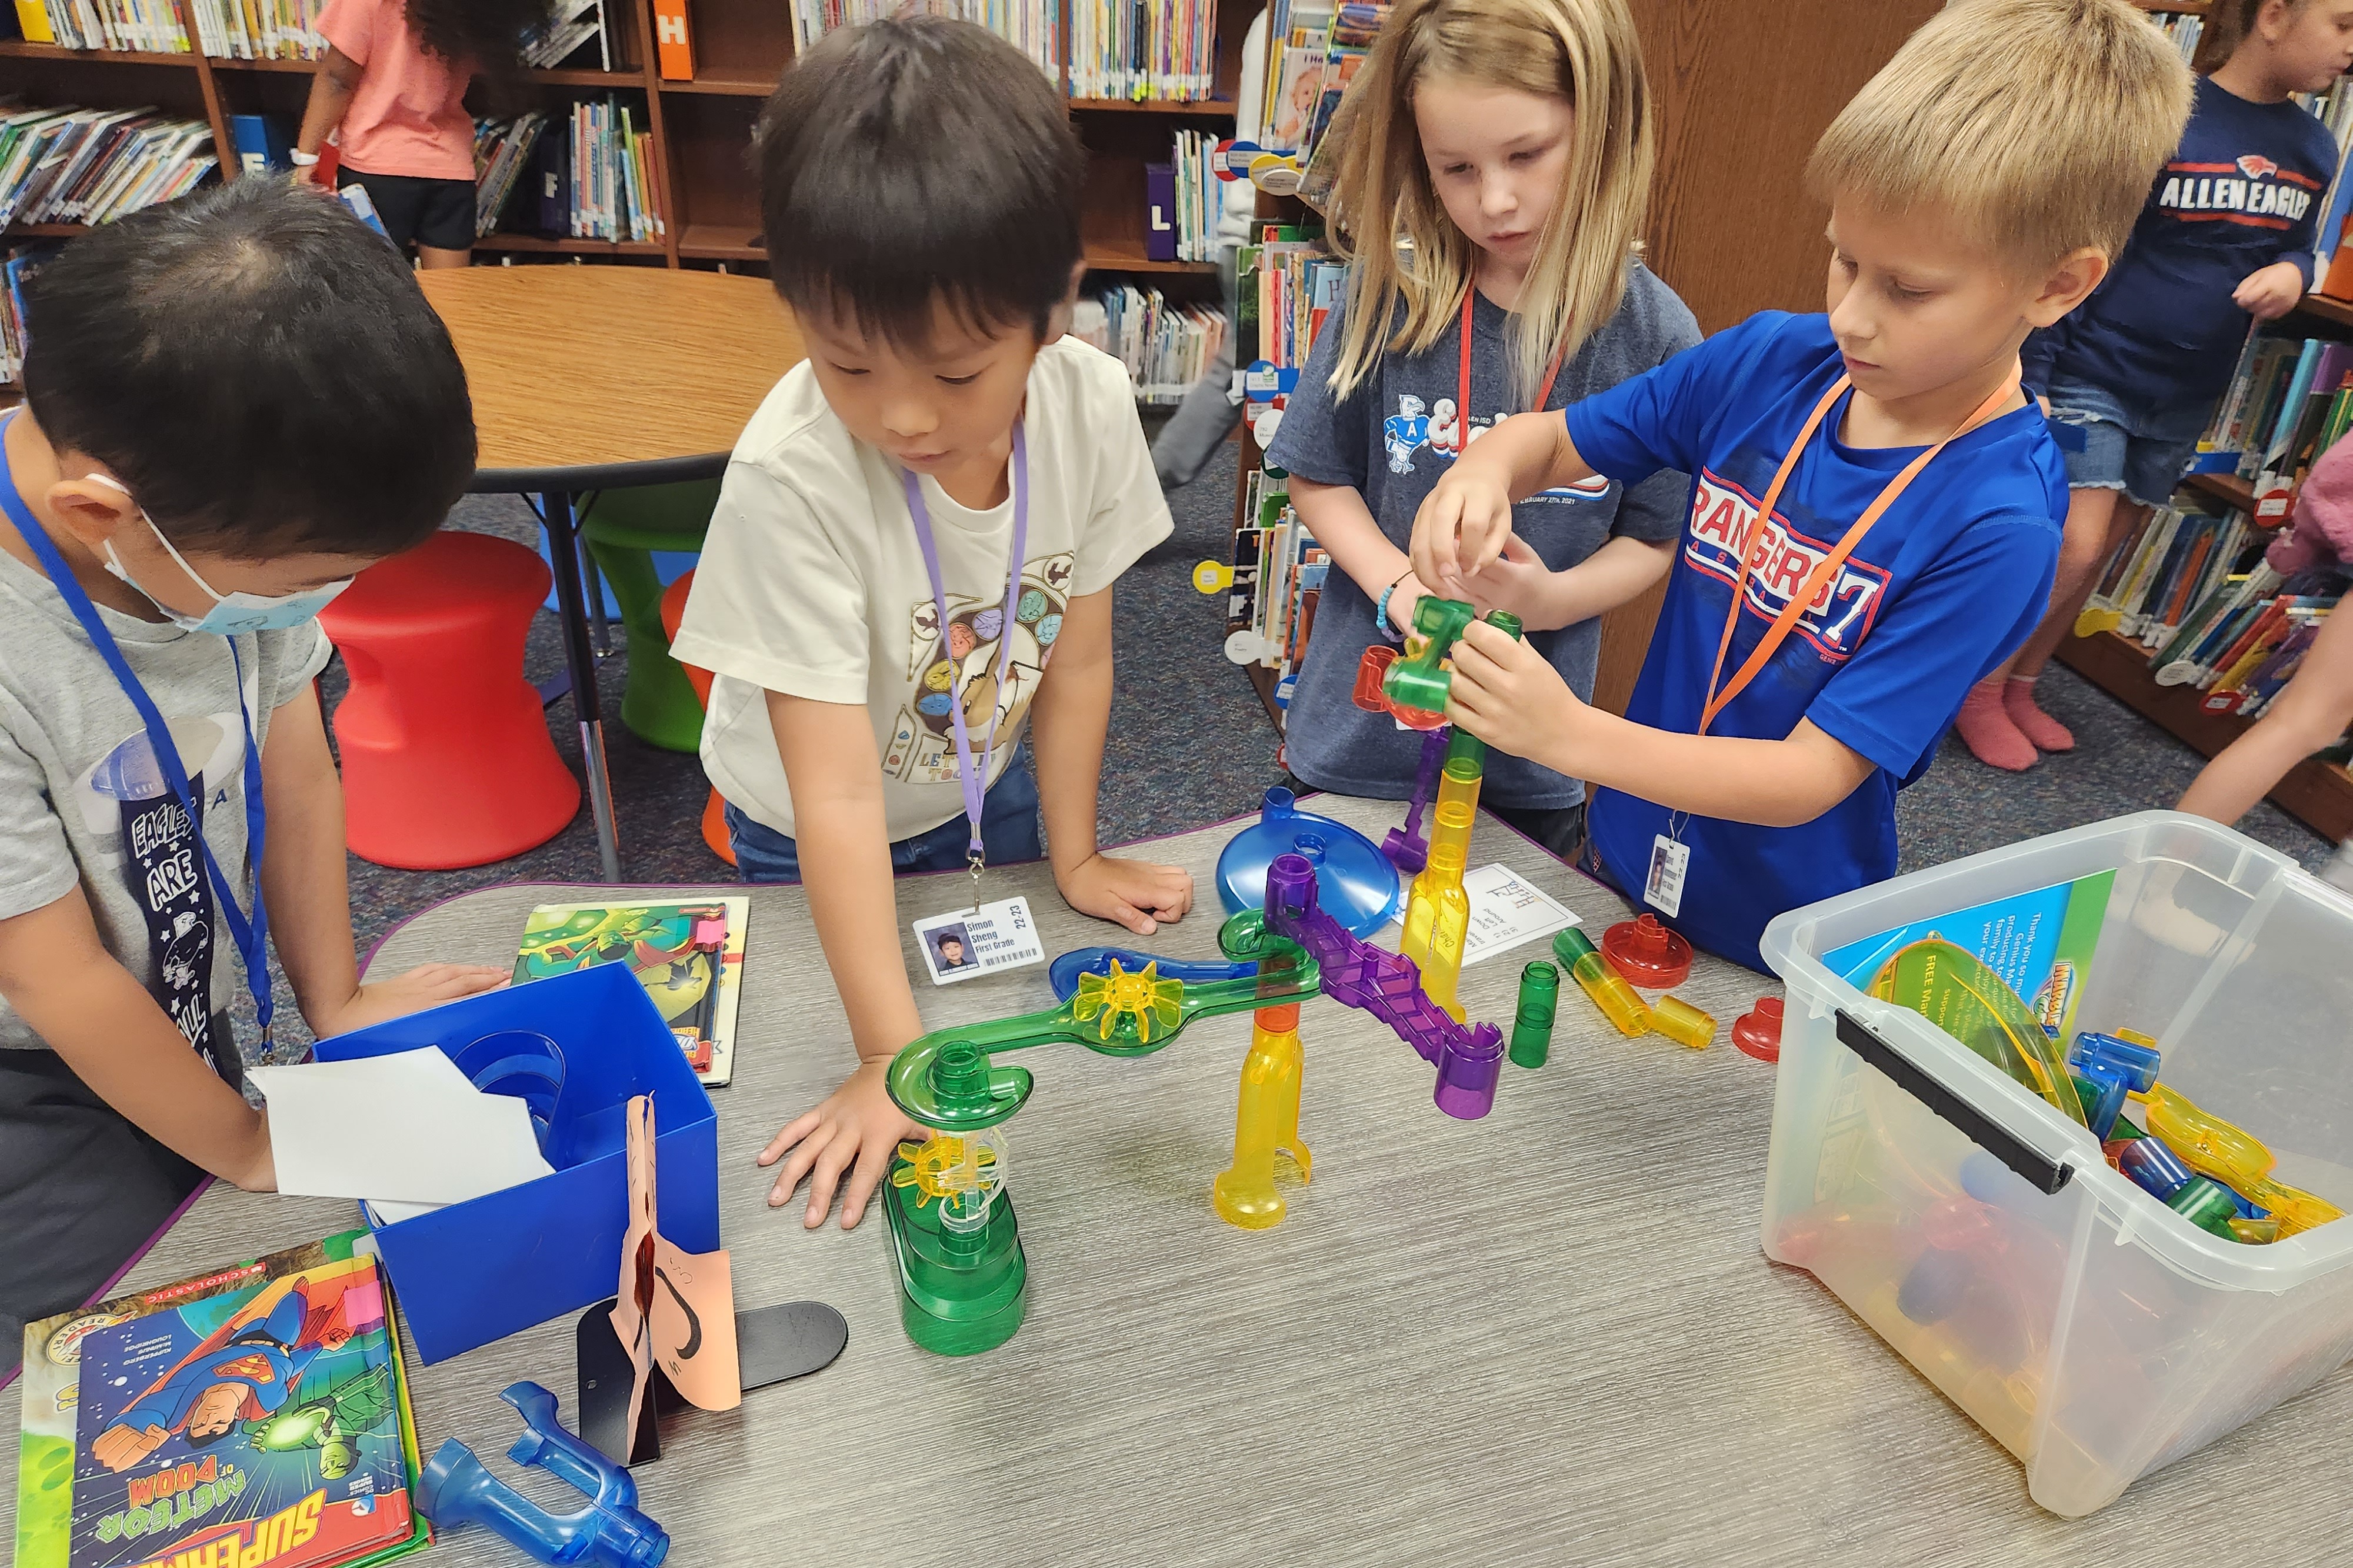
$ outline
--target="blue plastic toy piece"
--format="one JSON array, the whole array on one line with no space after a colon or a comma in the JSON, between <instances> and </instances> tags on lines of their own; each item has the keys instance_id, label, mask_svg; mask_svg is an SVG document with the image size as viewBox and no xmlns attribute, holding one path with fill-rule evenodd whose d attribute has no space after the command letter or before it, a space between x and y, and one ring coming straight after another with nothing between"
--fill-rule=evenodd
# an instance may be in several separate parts
<instances>
[{"instance_id":1,"label":"blue plastic toy piece","mask_svg":"<svg viewBox=\"0 0 2353 1568\"><path fill-rule=\"evenodd\" d=\"M1303 856L1315 868L1320 906L1355 937L1371 937L1397 914L1403 892L1397 868L1378 846L1351 827L1328 817L1298 810L1293 792L1278 786L1266 791L1260 821L1240 830L1219 855L1217 871L1221 903L1228 914L1263 908L1267 868L1277 857L1290 853Z\"/></svg>"},{"instance_id":2,"label":"blue plastic toy piece","mask_svg":"<svg viewBox=\"0 0 2353 1568\"><path fill-rule=\"evenodd\" d=\"M2078 1086L2087 1125L2095 1137L2106 1142L2129 1091L2147 1093L2155 1086L2162 1060L2158 1050L2092 1030L2078 1033L2066 1056L2067 1067L2081 1079ZM2092 1088L2089 1094L2080 1093L2085 1082Z\"/></svg>"},{"instance_id":3,"label":"blue plastic toy piece","mask_svg":"<svg viewBox=\"0 0 2353 1568\"><path fill-rule=\"evenodd\" d=\"M628 1471L566 1430L557 1419L555 1396L535 1382L519 1381L503 1389L501 1397L522 1415L526 1428L508 1452L515 1464L542 1467L589 1497L589 1506L568 1515L552 1515L490 1475L468 1446L455 1438L445 1442L421 1473L416 1493L417 1508L437 1528L454 1529L466 1524L482 1524L539 1562L554 1564L594 1563L607 1568L655 1568L665 1560L670 1543L667 1531L636 1508L637 1488Z\"/></svg>"},{"instance_id":4,"label":"blue plastic toy piece","mask_svg":"<svg viewBox=\"0 0 2353 1568\"><path fill-rule=\"evenodd\" d=\"M1108 975L1112 963L1116 960L1126 973L1136 973L1148 964L1156 964L1156 978L1179 981L1190 985L1255 977L1259 963L1199 962L1174 960L1124 948L1098 947L1074 950L1054 958L1050 967L1050 980L1058 1001L1067 1002L1076 994L1082 974Z\"/></svg>"}]
</instances>

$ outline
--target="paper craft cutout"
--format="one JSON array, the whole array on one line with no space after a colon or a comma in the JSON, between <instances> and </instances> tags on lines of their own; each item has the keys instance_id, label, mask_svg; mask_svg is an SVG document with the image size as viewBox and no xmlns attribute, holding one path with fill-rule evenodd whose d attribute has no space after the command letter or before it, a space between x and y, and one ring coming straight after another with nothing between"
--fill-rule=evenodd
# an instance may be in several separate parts
<instances>
[{"instance_id":1,"label":"paper craft cutout","mask_svg":"<svg viewBox=\"0 0 2353 1568\"><path fill-rule=\"evenodd\" d=\"M724 1249L700 1255L686 1254L659 1234L654 1121L650 1096L632 1098L626 1110L630 1220L623 1240L617 1302L611 1315L613 1328L636 1368L627 1431L638 1433L651 1371L657 1366L689 1404L719 1412L739 1406L742 1397L730 1256Z\"/></svg>"}]
</instances>

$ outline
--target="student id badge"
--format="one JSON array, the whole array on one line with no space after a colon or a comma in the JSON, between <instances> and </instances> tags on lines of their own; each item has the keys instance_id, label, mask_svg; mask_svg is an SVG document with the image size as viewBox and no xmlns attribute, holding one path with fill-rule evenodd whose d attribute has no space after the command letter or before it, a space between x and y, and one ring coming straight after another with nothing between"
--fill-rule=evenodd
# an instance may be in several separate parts
<instances>
[{"instance_id":1,"label":"student id badge","mask_svg":"<svg viewBox=\"0 0 2353 1568\"><path fill-rule=\"evenodd\" d=\"M986 974L1044 962L1043 948L1025 898L1019 896L914 921L912 928L934 984L945 985Z\"/></svg>"},{"instance_id":2,"label":"student id badge","mask_svg":"<svg viewBox=\"0 0 2353 1568\"><path fill-rule=\"evenodd\" d=\"M1678 916L1690 858L1690 847L1663 834L1656 836L1642 891L1642 900L1672 919Z\"/></svg>"}]
</instances>

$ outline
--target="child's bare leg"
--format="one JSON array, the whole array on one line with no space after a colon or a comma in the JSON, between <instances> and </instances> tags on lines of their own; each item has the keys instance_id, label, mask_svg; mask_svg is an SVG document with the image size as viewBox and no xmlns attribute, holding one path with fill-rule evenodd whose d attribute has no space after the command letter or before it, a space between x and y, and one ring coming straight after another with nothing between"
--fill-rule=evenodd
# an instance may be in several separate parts
<instances>
[{"instance_id":1,"label":"child's bare leg","mask_svg":"<svg viewBox=\"0 0 2353 1568\"><path fill-rule=\"evenodd\" d=\"M2329 615L2294 677L2254 725L2207 764L2180 800L2178 808L2229 826L2254 806L2297 763L2334 742L2353 719L2353 615Z\"/></svg>"}]
</instances>

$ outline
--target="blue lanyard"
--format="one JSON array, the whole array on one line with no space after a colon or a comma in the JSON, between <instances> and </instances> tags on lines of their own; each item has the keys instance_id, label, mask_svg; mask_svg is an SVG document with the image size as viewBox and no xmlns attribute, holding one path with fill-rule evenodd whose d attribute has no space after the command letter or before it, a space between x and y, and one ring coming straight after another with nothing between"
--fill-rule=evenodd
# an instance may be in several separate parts
<instances>
[{"instance_id":1,"label":"blue lanyard","mask_svg":"<svg viewBox=\"0 0 2353 1568\"><path fill-rule=\"evenodd\" d=\"M1028 474L1023 424L1018 421L1013 430L1011 489L1014 511L1011 561L1005 603L999 626L999 650L990 724L983 745L981 766L976 767L964 715L963 694L956 688L952 662L947 693L969 832L967 860L976 886L985 861L981 828L985 802L982 774L987 758L992 755L1006 674L1009 668L1028 531ZM904 490L933 595L942 658L953 659L948 651L949 626L944 580L930 516L914 471L902 469Z\"/></svg>"},{"instance_id":2,"label":"blue lanyard","mask_svg":"<svg viewBox=\"0 0 2353 1568\"><path fill-rule=\"evenodd\" d=\"M259 877L265 838L265 812L260 763L244 689L241 659L234 638L226 638L231 654L245 740L243 774L248 836L248 862L254 871L253 913L249 922L240 909L232 885L220 868L203 828L195 796L166 722L138 679L100 616L48 535L20 498L9 474L4 447L0 447L0 506L40 560L51 582L106 662L142 721L157 764L188 818L218 902L244 964L248 987L255 1001L263 1046L269 1046L274 1005L268 959L268 921Z\"/></svg>"}]
</instances>

